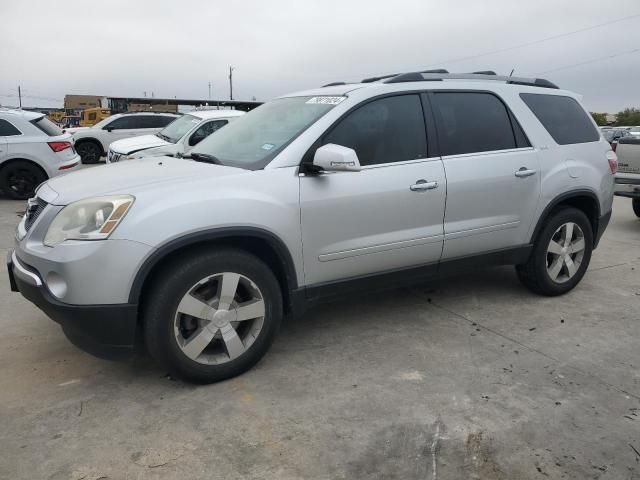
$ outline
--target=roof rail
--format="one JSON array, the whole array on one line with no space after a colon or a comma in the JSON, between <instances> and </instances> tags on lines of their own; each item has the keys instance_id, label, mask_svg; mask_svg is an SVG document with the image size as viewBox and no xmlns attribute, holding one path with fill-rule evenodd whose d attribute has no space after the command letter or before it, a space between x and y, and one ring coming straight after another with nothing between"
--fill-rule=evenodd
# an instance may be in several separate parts
<instances>
[{"instance_id":1,"label":"roof rail","mask_svg":"<svg viewBox=\"0 0 640 480\"><path fill-rule=\"evenodd\" d=\"M412 72L398 75L387 79L382 83L397 83L421 81L463 80L475 80L502 81L508 84L525 85L538 87L558 89L559 87L553 83L545 79L537 78L529 78L502 76L495 75L495 72L489 73L434 73Z\"/></svg>"},{"instance_id":2,"label":"roof rail","mask_svg":"<svg viewBox=\"0 0 640 480\"><path fill-rule=\"evenodd\" d=\"M485 70L487 71L475 71L470 73L475 74L492 75L496 75L498 74L494 71L490 70Z\"/></svg>"},{"instance_id":3,"label":"roof rail","mask_svg":"<svg viewBox=\"0 0 640 480\"><path fill-rule=\"evenodd\" d=\"M380 76L371 77L363 79L360 83L371 83L380 80L394 77L400 74L395 73L397 74L391 74Z\"/></svg>"},{"instance_id":4,"label":"roof rail","mask_svg":"<svg viewBox=\"0 0 640 480\"><path fill-rule=\"evenodd\" d=\"M335 86L346 85L346 82L342 82L338 81L339 82L334 82L323 85L322 88L326 87Z\"/></svg>"}]
</instances>

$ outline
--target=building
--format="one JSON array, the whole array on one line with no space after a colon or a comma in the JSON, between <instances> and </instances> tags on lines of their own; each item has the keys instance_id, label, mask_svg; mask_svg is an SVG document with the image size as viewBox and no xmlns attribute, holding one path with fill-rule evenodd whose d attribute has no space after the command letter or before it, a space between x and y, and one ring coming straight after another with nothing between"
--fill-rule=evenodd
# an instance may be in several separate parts
<instances>
[{"instance_id":1,"label":"building","mask_svg":"<svg viewBox=\"0 0 640 480\"><path fill-rule=\"evenodd\" d=\"M146 97L115 97L88 95L69 95L65 95L64 106L65 110L69 113L77 112L88 108L97 107L110 109L113 114L117 113L147 111L178 112L180 106L184 106L201 107L206 105L212 108L232 109L248 111L260 105L263 102L251 101L196 99L160 98Z\"/></svg>"}]
</instances>

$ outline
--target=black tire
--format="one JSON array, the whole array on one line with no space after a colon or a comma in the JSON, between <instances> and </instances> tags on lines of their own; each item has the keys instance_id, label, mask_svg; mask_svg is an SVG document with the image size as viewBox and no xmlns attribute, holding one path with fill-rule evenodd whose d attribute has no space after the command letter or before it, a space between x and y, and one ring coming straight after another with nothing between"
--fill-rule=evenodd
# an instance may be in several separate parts
<instances>
[{"instance_id":1,"label":"black tire","mask_svg":"<svg viewBox=\"0 0 640 480\"><path fill-rule=\"evenodd\" d=\"M221 248L214 250L202 250L179 256L164 267L154 279L150 294L145 297L143 308L143 325L147 349L153 358L174 377L196 383L211 383L237 376L254 366L265 354L271 345L279 328L283 315L282 295L279 283L271 270L256 257L244 251L230 248ZM225 272L233 272L244 276L251 280L261 291L265 306L262 326L253 343L238 357L217 365L206 365L191 359L180 348L174 332L174 321L179 304L183 297L196 283L212 275Z\"/></svg>"},{"instance_id":2,"label":"black tire","mask_svg":"<svg viewBox=\"0 0 640 480\"><path fill-rule=\"evenodd\" d=\"M83 164L95 164L99 162L101 157L103 153L102 149L100 145L94 141L88 140L76 143L75 148L77 152L81 157Z\"/></svg>"},{"instance_id":3,"label":"black tire","mask_svg":"<svg viewBox=\"0 0 640 480\"><path fill-rule=\"evenodd\" d=\"M521 282L529 289L535 293L547 296L556 296L566 293L574 288L580 281L588 268L593 248L593 236L592 227L587 217L582 211L572 207L565 207L557 210L550 215L546 221L534 244L533 250L527 262L516 266L516 271ZM548 254L547 250L553 236L560 227L568 222L572 222L578 225L584 234L584 251L580 265L574 275L566 281L560 283L553 280L547 270Z\"/></svg>"},{"instance_id":4,"label":"black tire","mask_svg":"<svg viewBox=\"0 0 640 480\"><path fill-rule=\"evenodd\" d=\"M21 200L25 200L34 196L36 187L46 180L47 176L41 168L32 162L25 160L12 161L4 166L0 170L0 189L8 196L12 199Z\"/></svg>"},{"instance_id":5,"label":"black tire","mask_svg":"<svg viewBox=\"0 0 640 480\"><path fill-rule=\"evenodd\" d=\"M632 207L634 212L636 216L640 218L640 198L635 198L633 199L632 200Z\"/></svg>"}]
</instances>

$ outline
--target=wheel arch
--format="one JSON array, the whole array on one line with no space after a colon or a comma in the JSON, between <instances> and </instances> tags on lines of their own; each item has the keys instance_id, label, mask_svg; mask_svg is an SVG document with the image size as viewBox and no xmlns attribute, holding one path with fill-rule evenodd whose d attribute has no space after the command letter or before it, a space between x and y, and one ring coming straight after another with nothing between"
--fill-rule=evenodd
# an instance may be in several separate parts
<instances>
[{"instance_id":1,"label":"wheel arch","mask_svg":"<svg viewBox=\"0 0 640 480\"><path fill-rule=\"evenodd\" d=\"M596 194L592 190L584 189L569 191L559 195L549 202L540 216L531 237L531 243L534 243L549 216L555 211L563 206L568 206L576 208L584 212L591 224L594 241L594 249L597 244L599 225L601 213L599 200Z\"/></svg>"},{"instance_id":2,"label":"wheel arch","mask_svg":"<svg viewBox=\"0 0 640 480\"><path fill-rule=\"evenodd\" d=\"M31 164L38 168L44 175L49 180L50 176L44 167L36 160L24 157L13 157L5 160L0 164L0 171L4 170L8 166L14 163L21 162L26 162Z\"/></svg>"},{"instance_id":3,"label":"wheel arch","mask_svg":"<svg viewBox=\"0 0 640 480\"><path fill-rule=\"evenodd\" d=\"M74 141L74 146L84 143L93 143L97 145L100 149L103 157L106 153L106 150L104 146L100 140L94 137L83 137Z\"/></svg>"},{"instance_id":4,"label":"wheel arch","mask_svg":"<svg viewBox=\"0 0 640 480\"><path fill-rule=\"evenodd\" d=\"M234 247L246 251L255 255L267 264L272 270L281 286L284 306L287 313L291 312L294 308L292 294L298 287L297 277L294 263L291 254L282 240L274 234L262 229L251 227L233 227L208 230L189 234L170 241L156 249L144 262L137 272L132 285L129 296L129 303L136 304L140 303L155 276L166 263L182 254L201 248L205 249L220 246Z\"/></svg>"}]
</instances>

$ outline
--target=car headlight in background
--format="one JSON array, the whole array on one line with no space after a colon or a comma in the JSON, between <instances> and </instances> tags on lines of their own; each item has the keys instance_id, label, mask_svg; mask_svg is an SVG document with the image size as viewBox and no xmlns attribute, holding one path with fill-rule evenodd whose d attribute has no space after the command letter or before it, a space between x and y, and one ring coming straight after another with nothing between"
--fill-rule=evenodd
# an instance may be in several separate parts
<instances>
[{"instance_id":1,"label":"car headlight in background","mask_svg":"<svg viewBox=\"0 0 640 480\"><path fill-rule=\"evenodd\" d=\"M108 238L134 202L134 197L129 195L120 195L116 196L98 197L86 199L69 204L60 211L50 225L44 240L45 245L53 247L69 239L78 240L100 240Z\"/></svg>"}]
</instances>

